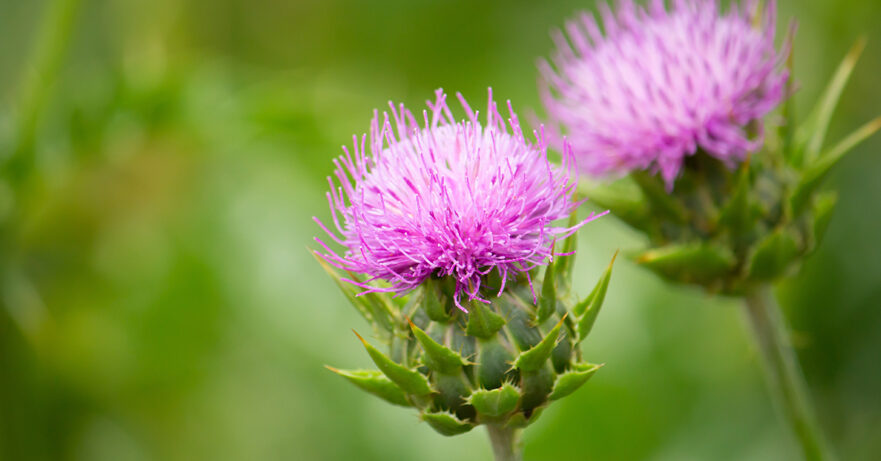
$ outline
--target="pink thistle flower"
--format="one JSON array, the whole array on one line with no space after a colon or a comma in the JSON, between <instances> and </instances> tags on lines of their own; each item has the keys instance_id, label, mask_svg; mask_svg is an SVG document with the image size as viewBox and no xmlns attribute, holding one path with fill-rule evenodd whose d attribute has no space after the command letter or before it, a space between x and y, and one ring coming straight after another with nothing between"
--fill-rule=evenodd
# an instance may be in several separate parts
<instances>
[{"instance_id":1,"label":"pink thistle flower","mask_svg":"<svg viewBox=\"0 0 881 461\"><path fill-rule=\"evenodd\" d=\"M336 232L314 219L331 238L346 249L340 255L316 237L325 252L320 255L338 269L367 275L366 283L346 280L371 292L407 293L430 277L452 277L455 281L455 303L463 310L461 296L486 302L480 295L484 276L496 269L503 282L497 293L504 291L504 281L553 259L552 242L570 235L597 215L593 215L571 228L555 226L552 222L570 215L579 204L572 199L576 186L574 168L568 147L563 149L563 167L552 166L547 157L547 143L540 128L534 144L524 137L517 117L508 101L509 116L506 121L499 113L490 91L485 126L461 95L457 94L467 116L463 122L455 120L440 89L433 103L428 100L421 127L408 109L389 103L391 114L374 112L369 139L353 137L353 154L344 146L344 155L334 160L336 181L328 177L331 190L327 195ZM387 282L383 287L371 283L379 279Z\"/></svg>"},{"instance_id":2,"label":"pink thistle flower","mask_svg":"<svg viewBox=\"0 0 881 461\"><path fill-rule=\"evenodd\" d=\"M591 14L582 13L578 20L566 23L568 41L561 31L553 34L557 47L552 66L545 61L539 63L543 78L543 99L554 128L563 126L581 169L591 175L625 174L635 170L650 170L660 173L670 189L687 157L701 150L732 167L762 146L761 126L757 122L786 97L787 72L783 69L789 46L778 52L774 47L776 12L775 1L769 1L763 10L757 1L748 1L742 8L733 3L729 11L721 13L717 0L675 0L671 9L666 9L664 0L653 0L647 9L636 5L632 0L621 0L614 14L606 4L601 6L604 34ZM553 144L562 145L562 137L551 132Z\"/></svg>"}]
</instances>

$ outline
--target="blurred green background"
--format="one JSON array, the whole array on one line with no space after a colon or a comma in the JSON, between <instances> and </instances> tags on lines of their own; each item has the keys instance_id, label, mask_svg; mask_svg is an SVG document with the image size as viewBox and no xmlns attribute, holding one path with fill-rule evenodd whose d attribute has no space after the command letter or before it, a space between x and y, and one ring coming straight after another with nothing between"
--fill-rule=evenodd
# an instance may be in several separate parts
<instances>
[{"instance_id":1,"label":"blurred green background","mask_svg":"<svg viewBox=\"0 0 881 461\"><path fill-rule=\"evenodd\" d=\"M90 0L32 1L2 0L0 8L0 158L21 157L0 184L0 460L484 460L491 455L482 429L453 439L438 436L411 412L368 397L321 366L364 367L370 361L349 329L369 330L306 251L318 231L310 216L328 217L324 182L342 145L367 129L372 110L392 99L418 108L436 87L462 92L478 106L490 84L500 99L510 98L522 115L538 108L535 60L552 49L548 31L578 10L595 8L591 1L473 1ZM673 288L621 261L595 332L584 347L589 360L608 364L582 391L549 409L525 435L526 459L793 460L799 451L774 412L736 303L709 299L698 291ZM841 164L828 186L841 189L841 200L823 245L796 277L779 291L822 421L844 460L876 460L881 452L881 137L873 138ZM841 103L829 137L832 142L881 111L881 1L780 0L781 31L793 15L800 25L795 46L798 112L804 115L852 42L868 33L868 48ZM640 240L611 217L582 230L576 276L589 286L616 248L634 248Z\"/></svg>"}]
</instances>

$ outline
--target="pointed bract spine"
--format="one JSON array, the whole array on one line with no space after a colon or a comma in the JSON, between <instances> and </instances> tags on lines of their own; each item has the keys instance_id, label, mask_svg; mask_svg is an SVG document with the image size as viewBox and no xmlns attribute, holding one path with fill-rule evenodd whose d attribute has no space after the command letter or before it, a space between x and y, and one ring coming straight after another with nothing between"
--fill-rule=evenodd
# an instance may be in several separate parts
<instances>
[{"instance_id":1,"label":"pointed bract spine","mask_svg":"<svg viewBox=\"0 0 881 461\"><path fill-rule=\"evenodd\" d=\"M369 343L362 337L358 333L353 331L363 344L369 355L376 365L388 378L402 389L408 393L416 395L425 395L430 394L432 390L426 377L415 370L412 370L392 360Z\"/></svg>"},{"instance_id":2,"label":"pointed bract spine","mask_svg":"<svg viewBox=\"0 0 881 461\"><path fill-rule=\"evenodd\" d=\"M328 366L324 366L329 370L344 378L367 392L381 398L386 401L395 405L407 407L413 406L408 400L404 391L384 375L381 371L375 370L341 370Z\"/></svg>"}]
</instances>

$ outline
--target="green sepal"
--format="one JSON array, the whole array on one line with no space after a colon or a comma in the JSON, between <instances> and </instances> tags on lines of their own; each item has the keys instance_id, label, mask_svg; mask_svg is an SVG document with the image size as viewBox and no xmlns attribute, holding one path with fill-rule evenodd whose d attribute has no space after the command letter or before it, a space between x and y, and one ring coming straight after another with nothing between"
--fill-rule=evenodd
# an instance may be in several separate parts
<instances>
[{"instance_id":1,"label":"green sepal","mask_svg":"<svg viewBox=\"0 0 881 461\"><path fill-rule=\"evenodd\" d=\"M584 340L590 332L594 324L601 309L610 281L613 266L618 253L617 250L610 263L589 295L572 309L577 318L576 328L578 335L578 341Z\"/></svg>"},{"instance_id":2,"label":"green sepal","mask_svg":"<svg viewBox=\"0 0 881 461\"><path fill-rule=\"evenodd\" d=\"M446 296L443 292L440 281L429 278L423 283L422 288L423 295L422 306L426 314L431 320L442 323L449 323L452 318L451 312L448 311L447 307Z\"/></svg>"},{"instance_id":3,"label":"green sepal","mask_svg":"<svg viewBox=\"0 0 881 461\"><path fill-rule=\"evenodd\" d=\"M409 369L393 361L366 341L355 331L356 336L361 340L371 358L377 366L388 378L402 389L409 394L421 395L431 394L432 390L426 377L415 370Z\"/></svg>"},{"instance_id":4,"label":"green sepal","mask_svg":"<svg viewBox=\"0 0 881 461\"><path fill-rule=\"evenodd\" d=\"M862 37L854 44L839 66L830 82L824 91L822 96L805 123L800 126L795 138L796 148L804 150L803 160L809 163L813 161L820 152L834 111L840 99L842 93L849 80L853 70L865 47L867 41Z\"/></svg>"},{"instance_id":5,"label":"green sepal","mask_svg":"<svg viewBox=\"0 0 881 461\"><path fill-rule=\"evenodd\" d=\"M553 387L555 379L555 374L551 371L550 366L545 366L536 371L522 371L520 384L521 390L521 400L520 407L522 411L529 411L541 406L547 402L547 397L550 393Z\"/></svg>"},{"instance_id":6,"label":"green sepal","mask_svg":"<svg viewBox=\"0 0 881 461\"><path fill-rule=\"evenodd\" d=\"M505 319L491 310L487 305L479 301L475 301L471 303L472 308L468 316L468 322L466 328L466 334L472 336L483 339L488 339L495 335L497 331L505 325Z\"/></svg>"},{"instance_id":7,"label":"green sepal","mask_svg":"<svg viewBox=\"0 0 881 461\"><path fill-rule=\"evenodd\" d=\"M688 222L688 211L683 204L673 198L667 189L663 181L656 175L645 172L639 171L630 175L634 181L641 189L651 208L651 213L659 213L665 215L677 223L684 224Z\"/></svg>"},{"instance_id":8,"label":"green sepal","mask_svg":"<svg viewBox=\"0 0 881 461\"><path fill-rule=\"evenodd\" d=\"M437 408L457 412L471 393L471 389L466 380L465 376L461 372L454 374L433 373L432 377L433 385L437 392L433 396Z\"/></svg>"},{"instance_id":9,"label":"green sepal","mask_svg":"<svg viewBox=\"0 0 881 461\"><path fill-rule=\"evenodd\" d=\"M369 294L358 296L359 291L356 286L350 283L343 281L339 273L324 260L320 253L312 251L313 255L319 264L334 281L346 298L366 320L374 326L377 332L387 338L394 329L394 316L386 304L381 300L374 300L373 297L380 298L374 294Z\"/></svg>"},{"instance_id":10,"label":"green sepal","mask_svg":"<svg viewBox=\"0 0 881 461\"><path fill-rule=\"evenodd\" d=\"M510 428L524 428L533 423L539 418L543 411L544 407L535 408L530 414L528 419L523 412L516 413L509 418L506 426Z\"/></svg>"},{"instance_id":11,"label":"green sepal","mask_svg":"<svg viewBox=\"0 0 881 461\"><path fill-rule=\"evenodd\" d=\"M518 350L525 350L530 348L539 343L542 338L541 332L536 326L536 317L530 301L525 300L514 292L505 292L496 304L506 319L505 332Z\"/></svg>"},{"instance_id":12,"label":"green sepal","mask_svg":"<svg viewBox=\"0 0 881 461\"><path fill-rule=\"evenodd\" d=\"M589 198L589 203L602 209L606 209L617 218L638 229L645 229L650 213L644 196L631 178L625 177L614 182L600 186L589 186L586 181L579 181L579 190Z\"/></svg>"},{"instance_id":13,"label":"green sepal","mask_svg":"<svg viewBox=\"0 0 881 461\"><path fill-rule=\"evenodd\" d=\"M719 221L720 224L730 229L736 234L741 234L747 231L753 227L755 220L755 216L753 204L750 198L751 185L750 176L750 162L749 159L741 165L741 169L738 175L737 183L731 197L721 211Z\"/></svg>"},{"instance_id":14,"label":"green sepal","mask_svg":"<svg viewBox=\"0 0 881 461\"><path fill-rule=\"evenodd\" d=\"M382 399L392 404L407 407L411 406L403 390L400 388L380 371L376 370L341 370L328 366L324 366L329 370L341 376L361 389Z\"/></svg>"},{"instance_id":15,"label":"green sepal","mask_svg":"<svg viewBox=\"0 0 881 461\"><path fill-rule=\"evenodd\" d=\"M554 265L554 273L557 284L564 296L571 290L572 272L576 257L575 253L577 245L577 233L573 233L563 240L562 248L560 256L555 256ZM571 213L567 225L568 229L578 225L577 210Z\"/></svg>"},{"instance_id":16,"label":"green sepal","mask_svg":"<svg viewBox=\"0 0 881 461\"><path fill-rule=\"evenodd\" d=\"M810 197L814 193L833 167L850 151L881 128L881 117L877 117L853 132L831 149L805 168L800 181L796 187L790 199L790 205L794 216L798 216L810 201Z\"/></svg>"},{"instance_id":17,"label":"green sepal","mask_svg":"<svg viewBox=\"0 0 881 461\"><path fill-rule=\"evenodd\" d=\"M456 371L466 364L460 355L443 345L438 343L411 321L409 323L412 331L415 337L422 347L423 351L423 362L429 369L443 373L449 374Z\"/></svg>"},{"instance_id":18,"label":"green sepal","mask_svg":"<svg viewBox=\"0 0 881 461\"><path fill-rule=\"evenodd\" d=\"M604 299L611 276L612 268L619 252L617 250L612 258L612 259L595 286L589 295L580 302L574 306L573 311L574 315L579 317L589 310L591 306L595 304L595 302L602 304Z\"/></svg>"},{"instance_id":19,"label":"green sepal","mask_svg":"<svg viewBox=\"0 0 881 461\"><path fill-rule=\"evenodd\" d=\"M735 266L737 261L730 249L706 243L689 243L687 244L674 244L648 250L636 258L637 263L652 270L658 274L676 281L693 282L707 282L727 273Z\"/></svg>"},{"instance_id":20,"label":"green sepal","mask_svg":"<svg viewBox=\"0 0 881 461\"><path fill-rule=\"evenodd\" d=\"M834 210L837 203L838 195L834 190L820 194L816 199L813 208L813 246L819 245L823 238L830 222Z\"/></svg>"},{"instance_id":21,"label":"green sepal","mask_svg":"<svg viewBox=\"0 0 881 461\"><path fill-rule=\"evenodd\" d=\"M764 281L773 280L783 275L790 266L799 256L799 250L797 241L791 234L784 229L777 229L758 243L748 262L748 275L751 280Z\"/></svg>"},{"instance_id":22,"label":"green sepal","mask_svg":"<svg viewBox=\"0 0 881 461\"><path fill-rule=\"evenodd\" d=\"M566 315L564 315L552 330L544 337L540 343L528 350L520 353L513 363L514 367L524 371L534 371L540 369L547 361L556 345L557 340Z\"/></svg>"},{"instance_id":23,"label":"green sepal","mask_svg":"<svg viewBox=\"0 0 881 461\"><path fill-rule=\"evenodd\" d=\"M556 400L568 396L579 388L592 377L595 373L602 365L591 364L587 363L575 364L573 369L565 372L557 377L552 391L548 398L551 400Z\"/></svg>"},{"instance_id":24,"label":"green sepal","mask_svg":"<svg viewBox=\"0 0 881 461\"><path fill-rule=\"evenodd\" d=\"M513 373L511 369L510 365L513 360L513 355L505 346L501 344L497 338L486 341L480 341L479 348L479 353L477 358L476 373L479 386L486 389L493 389L501 387L505 381L512 378Z\"/></svg>"},{"instance_id":25,"label":"green sepal","mask_svg":"<svg viewBox=\"0 0 881 461\"><path fill-rule=\"evenodd\" d=\"M546 266L537 313L536 323L541 324L551 316L555 312L556 308L557 296L555 278L555 264L553 263ZM553 244L551 250L553 253Z\"/></svg>"},{"instance_id":26,"label":"green sepal","mask_svg":"<svg viewBox=\"0 0 881 461\"><path fill-rule=\"evenodd\" d=\"M569 368L573 357L573 341L569 339L572 335L569 331L573 331L574 325L570 318L565 321L566 328L561 329L560 337L550 356L552 367L556 373L561 373Z\"/></svg>"},{"instance_id":27,"label":"green sepal","mask_svg":"<svg viewBox=\"0 0 881 461\"><path fill-rule=\"evenodd\" d=\"M495 418L501 417L509 413L515 409L520 399L520 392L518 388L509 383L504 383L502 387L492 390L480 389L473 392L468 399L468 403L472 405L480 415Z\"/></svg>"},{"instance_id":28,"label":"green sepal","mask_svg":"<svg viewBox=\"0 0 881 461\"><path fill-rule=\"evenodd\" d=\"M445 412L439 412L431 413L427 412L421 414L421 419L426 422L441 435L448 436L458 435L469 431L473 429L474 425L461 420L451 413Z\"/></svg>"}]
</instances>

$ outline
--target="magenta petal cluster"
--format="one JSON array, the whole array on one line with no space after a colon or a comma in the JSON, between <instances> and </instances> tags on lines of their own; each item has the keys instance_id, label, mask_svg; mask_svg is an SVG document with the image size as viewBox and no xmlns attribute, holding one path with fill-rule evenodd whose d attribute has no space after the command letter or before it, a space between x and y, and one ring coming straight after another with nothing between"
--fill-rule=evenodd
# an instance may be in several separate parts
<instances>
[{"instance_id":1,"label":"magenta petal cluster","mask_svg":"<svg viewBox=\"0 0 881 461\"><path fill-rule=\"evenodd\" d=\"M788 46L780 53L774 47L776 15L776 3L751 1L738 6L736 1L723 13L716 0L675 0L668 11L663 0L654 0L645 8L629 0L620 0L614 13L607 5L600 6L604 33L592 15L586 13L566 24L566 34L556 33L557 50L552 63L541 62L543 99L554 127L562 127L582 170L596 176L623 174L636 170L659 171L670 188L687 157L701 150L732 166L761 147L761 125L754 123L778 105L786 94L787 73L783 68ZM553 141L562 145L562 136L556 135Z\"/></svg>"},{"instance_id":2,"label":"magenta petal cluster","mask_svg":"<svg viewBox=\"0 0 881 461\"><path fill-rule=\"evenodd\" d=\"M456 281L455 300L460 309L462 296L487 302L479 295L487 274L497 270L503 281L551 260L553 241L569 235L594 216L573 227L554 226L554 221L569 216L579 204L574 202L575 174L568 148L563 151L563 167L552 166L547 157L547 143L540 131L532 143L523 134L517 117L508 102L509 118L501 117L490 93L484 124L459 94L466 118L457 121L447 104L445 95L440 89L417 124L417 117L403 106L390 103L391 114L374 114L369 137L354 138L353 153L343 146L345 155L336 160L335 180L328 178L332 190L327 195L336 232L316 220L332 239L345 248L343 255L334 251L323 241L316 239L325 251L320 255L339 269L366 275L366 283L348 280L369 292L384 291L402 294L416 287L430 277L451 277ZM502 291L505 286L485 288Z\"/></svg>"}]
</instances>

